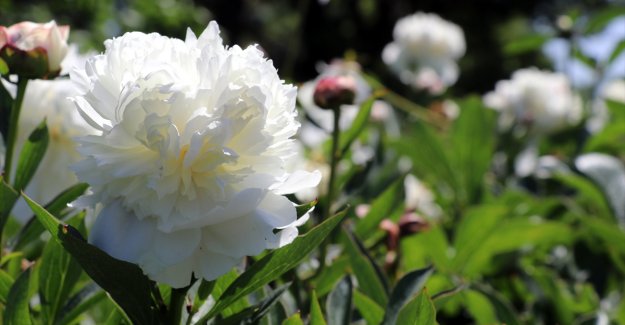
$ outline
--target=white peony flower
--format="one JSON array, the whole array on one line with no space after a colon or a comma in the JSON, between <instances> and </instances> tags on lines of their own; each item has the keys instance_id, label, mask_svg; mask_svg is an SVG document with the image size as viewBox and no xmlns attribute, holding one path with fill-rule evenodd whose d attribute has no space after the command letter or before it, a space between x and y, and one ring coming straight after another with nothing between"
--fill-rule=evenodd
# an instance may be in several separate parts
<instances>
[{"instance_id":1,"label":"white peony flower","mask_svg":"<svg viewBox=\"0 0 625 325\"><path fill-rule=\"evenodd\" d=\"M75 137L91 134L95 134L96 130L84 121L68 97L78 95L79 91L70 79L59 79L47 80L35 79L28 82L19 120L19 126L17 138L15 159L21 155L19 151L27 141L29 135L45 118L49 133L49 142L48 147L37 171L25 191L33 199L38 202L45 203L49 202L63 190L77 183L78 179L69 166L81 159L76 149ZM84 65L89 55L80 55L76 46L71 46L67 56L61 64L63 73L67 73L75 66ZM12 212L20 221L24 221L33 214L24 201L20 200ZM10 92L15 93L14 85L6 83L6 85Z\"/></svg>"},{"instance_id":2,"label":"white peony flower","mask_svg":"<svg viewBox=\"0 0 625 325\"><path fill-rule=\"evenodd\" d=\"M430 189L425 184L412 174L408 174L404 179L405 199L405 209L409 211L417 211L430 219L440 219L442 215L443 211L437 203L434 195Z\"/></svg>"},{"instance_id":3,"label":"white peony flower","mask_svg":"<svg viewBox=\"0 0 625 325\"><path fill-rule=\"evenodd\" d=\"M394 28L393 35L394 40L384 48L382 55L384 61L403 83L419 89L423 89L433 94L440 94L449 86L454 84L458 79L459 71L456 61L464 55L466 46L463 31L459 26L443 19L435 14L418 12L398 20Z\"/></svg>"},{"instance_id":4,"label":"white peony flower","mask_svg":"<svg viewBox=\"0 0 625 325\"><path fill-rule=\"evenodd\" d=\"M572 90L568 80L563 74L544 71L533 68L517 70L512 76L511 80L504 80L497 83L494 91L484 95L484 101L486 105L500 112L499 124L501 129L508 129L515 125L525 132L537 135L548 134L579 122L582 116L582 101Z\"/></svg>"},{"instance_id":5,"label":"white peony flower","mask_svg":"<svg viewBox=\"0 0 625 325\"><path fill-rule=\"evenodd\" d=\"M211 22L198 39L189 29L185 41L159 35L133 32L105 42L106 52L89 60L84 69L72 75L88 92L73 99L84 118L101 133L79 139L79 151L85 159L74 166L78 177L92 186L91 204L102 203L103 207L90 233L90 241L114 257L138 264L151 279L177 287L189 285L192 275L210 280L218 277L240 262L244 256L259 254L263 249L282 247L295 239L299 223L294 204L282 195L317 185L321 174L286 170L296 153L293 137L298 129L295 106L296 88L281 81L271 61L266 60L258 48L223 47L217 22Z\"/></svg>"}]
</instances>

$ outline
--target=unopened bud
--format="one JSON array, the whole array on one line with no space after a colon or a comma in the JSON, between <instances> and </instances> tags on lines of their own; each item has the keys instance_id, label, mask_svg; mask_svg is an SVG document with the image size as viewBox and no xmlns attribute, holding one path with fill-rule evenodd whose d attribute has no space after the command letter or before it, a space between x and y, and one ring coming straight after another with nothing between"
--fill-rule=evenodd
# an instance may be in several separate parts
<instances>
[{"instance_id":1,"label":"unopened bud","mask_svg":"<svg viewBox=\"0 0 625 325\"><path fill-rule=\"evenodd\" d=\"M406 212L400 219L398 223L399 228L400 236L401 237L413 234L420 232L429 228L429 223L425 219L418 215L414 212Z\"/></svg>"},{"instance_id":2,"label":"unopened bud","mask_svg":"<svg viewBox=\"0 0 625 325\"><path fill-rule=\"evenodd\" d=\"M326 109L337 109L342 105L349 104L353 104L356 92L356 82L352 76L333 76L323 78L317 82L313 96L315 104L320 107Z\"/></svg>"}]
</instances>

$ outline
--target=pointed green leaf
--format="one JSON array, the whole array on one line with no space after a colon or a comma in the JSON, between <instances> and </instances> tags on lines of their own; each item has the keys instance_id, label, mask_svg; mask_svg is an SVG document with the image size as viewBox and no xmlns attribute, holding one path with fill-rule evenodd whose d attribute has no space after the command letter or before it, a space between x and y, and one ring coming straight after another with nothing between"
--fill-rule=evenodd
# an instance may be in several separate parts
<instances>
[{"instance_id":1,"label":"pointed green leaf","mask_svg":"<svg viewBox=\"0 0 625 325\"><path fill-rule=\"evenodd\" d=\"M355 233L359 238L367 238L378 228L381 221L392 213L403 201L403 182L399 180L391 185L371 203L370 209L366 216L357 223Z\"/></svg>"},{"instance_id":2,"label":"pointed green leaf","mask_svg":"<svg viewBox=\"0 0 625 325\"><path fill-rule=\"evenodd\" d=\"M0 302L6 305L10 289L14 283L14 279L5 271L1 269L0 270Z\"/></svg>"},{"instance_id":3,"label":"pointed green leaf","mask_svg":"<svg viewBox=\"0 0 625 325\"><path fill-rule=\"evenodd\" d=\"M299 218L301 217L315 207L318 202L318 200L316 199L312 201L305 204L297 205L296 207L297 217Z\"/></svg>"},{"instance_id":4,"label":"pointed green leaf","mask_svg":"<svg viewBox=\"0 0 625 325\"><path fill-rule=\"evenodd\" d=\"M352 301L352 286L351 277L348 275L339 281L333 290L329 295L326 302L326 311L329 325L345 325L350 324L351 319Z\"/></svg>"},{"instance_id":5,"label":"pointed green leaf","mask_svg":"<svg viewBox=\"0 0 625 325\"><path fill-rule=\"evenodd\" d=\"M62 306L67 300L71 291L81 275L82 269L76 260L56 241L49 241L45 247L40 262L39 295L41 303L42 317L44 324L53 324L57 318L58 312ZM83 217L74 218L73 223L82 223Z\"/></svg>"},{"instance_id":6,"label":"pointed green leaf","mask_svg":"<svg viewBox=\"0 0 625 325\"><path fill-rule=\"evenodd\" d=\"M358 286L361 291L375 301L379 305L383 306L387 304L388 299L386 290L380 277L382 275L377 272L372 260L367 258L360 250L356 243L357 238L351 234L347 233L348 240L346 240L346 251L350 259L352 270L358 281Z\"/></svg>"},{"instance_id":7,"label":"pointed green leaf","mask_svg":"<svg viewBox=\"0 0 625 325\"><path fill-rule=\"evenodd\" d=\"M9 73L9 68L6 62L1 58L0 59L0 75L5 75Z\"/></svg>"},{"instance_id":8,"label":"pointed green leaf","mask_svg":"<svg viewBox=\"0 0 625 325\"><path fill-rule=\"evenodd\" d=\"M37 170L38 167L45 154L49 141L49 134L45 119L32 131L32 132L22 148L18 162L15 177L14 188L18 191L20 191L26 187Z\"/></svg>"},{"instance_id":9,"label":"pointed green leaf","mask_svg":"<svg viewBox=\"0 0 625 325\"><path fill-rule=\"evenodd\" d=\"M9 292L6 306L4 311L3 324L20 325L30 325L32 322L30 314L29 303L30 298L29 293L29 284L31 272L31 269L26 269L17 279L14 283Z\"/></svg>"},{"instance_id":10,"label":"pointed green leaf","mask_svg":"<svg viewBox=\"0 0 625 325\"><path fill-rule=\"evenodd\" d=\"M391 294L382 325L390 325L397 324L397 318L400 311L407 302L411 300L413 296L420 292L428 278L429 278L433 271L433 267L429 267L422 269L413 271L407 274L399 280Z\"/></svg>"},{"instance_id":11,"label":"pointed green leaf","mask_svg":"<svg viewBox=\"0 0 625 325\"><path fill-rule=\"evenodd\" d=\"M342 212L328 219L305 234L296 238L294 242L286 246L271 252L256 262L245 272L235 280L221 296L211 311L200 322L202 323L215 316L228 306L239 299L256 290L271 281L276 279L286 272L298 265L313 249L317 247L344 218L346 212Z\"/></svg>"},{"instance_id":12,"label":"pointed green leaf","mask_svg":"<svg viewBox=\"0 0 625 325\"><path fill-rule=\"evenodd\" d=\"M384 309L369 297L357 290L354 290L354 294L353 298L354 305L360 313L367 324L380 324L384 317Z\"/></svg>"},{"instance_id":13,"label":"pointed green leaf","mask_svg":"<svg viewBox=\"0 0 625 325\"><path fill-rule=\"evenodd\" d=\"M18 192L5 182L4 178L0 174L0 230L1 232L15 203L19 197Z\"/></svg>"},{"instance_id":14,"label":"pointed green leaf","mask_svg":"<svg viewBox=\"0 0 625 325\"><path fill-rule=\"evenodd\" d=\"M228 324L237 325L243 323L241 322L255 324L259 322L260 320L278 300L281 296L289 287L291 284L290 282L277 288L255 305L244 309L241 311L226 318L217 320L216 323L223 325L230 325Z\"/></svg>"},{"instance_id":15,"label":"pointed green leaf","mask_svg":"<svg viewBox=\"0 0 625 325\"><path fill-rule=\"evenodd\" d=\"M338 149L341 154L339 157L343 157L353 142L357 139L360 134L365 128L369 119L372 107L377 97L372 96L360 105L360 108L349 129L341 133L340 139L339 140L340 144Z\"/></svg>"},{"instance_id":16,"label":"pointed green leaf","mask_svg":"<svg viewBox=\"0 0 625 325\"><path fill-rule=\"evenodd\" d=\"M609 63L613 62L616 58L618 58L624 51L625 53L625 40L621 40L615 47L610 56L608 60Z\"/></svg>"},{"instance_id":17,"label":"pointed green leaf","mask_svg":"<svg viewBox=\"0 0 625 325\"><path fill-rule=\"evenodd\" d=\"M298 312L282 322L282 325L304 325L303 321L301 319L299 312Z\"/></svg>"},{"instance_id":18,"label":"pointed green leaf","mask_svg":"<svg viewBox=\"0 0 625 325\"><path fill-rule=\"evenodd\" d=\"M436 325L436 311L434 305L425 288L418 295L402 308L397 319L397 324L416 325Z\"/></svg>"},{"instance_id":19,"label":"pointed green leaf","mask_svg":"<svg viewBox=\"0 0 625 325\"><path fill-rule=\"evenodd\" d=\"M45 210L54 216L60 218L62 213L67 207L67 205L84 194L88 187L88 184L80 183L70 187L62 192L53 199L45 206ZM17 238L16 242L13 248L15 250L20 250L28 244L38 239L45 229L35 216L32 217L22 229Z\"/></svg>"},{"instance_id":20,"label":"pointed green leaf","mask_svg":"<svg viewBox=\"0 0 625 325\"><path fill-rule=\"evenodd\" d=\"M521 324L517 318L511 305L506 299L505 297L489 287L482 285L475 285L471 288L487 297L493 306L495 310L497 317L499 321L508 325L517 325Z\"/></svg>"},{"instance_id":21,"label":"pointed green leaf","mask_svg":"<svg viewBox=\"0 0 625 325\"><path fill-rule=\"evenodd\" d=\"M89 283L83 288L79 290L76 294L72 296L64 306L59 314L60 319L56 324L63 325L76 324L80 317L84 315L84 313L90 310L107 298L106 292L102 290L94 283Z\"/></svg>"},{"instance_id":22,"label":"pointed green leaf","mask_svg":"<svg viewBox=\"0 0 625 325\"><path fill-rule=\"evenodd\" d=\"M326 325L326 321L325 320L315 291L313 289L311 296L310 317L310 325Z\"/></svg>"},{"instance_id":23,"label":"pointed green leaf","mask_svg":"<svg viewBox=\"0 0 625 325\"><path fill-rule=\"evenodd\" d=\"M143 273L137 265L116 259L94 246L87 243L78 231L72 226L62 224L46 210L27 196L23 195L27 203L33 211L40 222L51 234L80 264L86 273L99 285L106 290L134 323L149 324L157 323L160 318L158 312L159 308L151 296L151 288L153 284Z\"/></svg>"}]
</instances>

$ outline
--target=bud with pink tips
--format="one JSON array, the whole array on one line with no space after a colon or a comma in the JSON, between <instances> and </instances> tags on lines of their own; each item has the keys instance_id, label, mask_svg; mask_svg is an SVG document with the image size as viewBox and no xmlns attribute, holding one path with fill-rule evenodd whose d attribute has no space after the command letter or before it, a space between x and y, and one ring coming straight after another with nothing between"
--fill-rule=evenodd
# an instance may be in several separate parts
<instances>
[{"instance_id":1,"label":"bud with pink tips","mask_svg":"<svg viewBox=\"0 0 625 325\"><path fill-rule=\"evenodd\" d=\"M356 82L352 76L347 76L342 75L338 76L325 77L319 80L315 88L313 98L316 105L322 108L329 109L337 109L342 105L349 104L353 104L356 93Z\"/></svg>"},{"instance_id":2,"label":"bud with pink tips","mask_svg":"<svg viewBox=\"0 0 625 325\"><path fill-rule=\"evenodd\" d=\"M8 74L16 74L23 77L31 79L39 78L46 79L53 78L59 74L61 69L61 62L65 56L68 50L67 40L69 35L69 26L58 26L54 20L44 24L25 21L9 26L0 26L0 57L7 65L9 70Z\"/></svg>"}]
</instances>

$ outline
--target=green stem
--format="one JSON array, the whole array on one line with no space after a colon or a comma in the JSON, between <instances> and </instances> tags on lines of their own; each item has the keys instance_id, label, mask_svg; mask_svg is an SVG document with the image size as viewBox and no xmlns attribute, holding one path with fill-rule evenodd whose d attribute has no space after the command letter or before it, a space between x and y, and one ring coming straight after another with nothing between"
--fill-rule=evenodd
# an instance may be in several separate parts
<instances>
[{"instance_id":1,"label":"green stem","mask_svg":"<svg viewBox=\"0 0 625 325\"><path fill-rule=\"evenodd\" d=\"M183 287L185 288L172 289L170 297L170 300L167 317L167 324L176 325L181 323L182 316L182 312L185 302L186 297L186 293L189 287Z\"/></svg>"},{"instance_id":2,"label":"green stem","mask_svg":"<svg viewBox=\"0 0 625 325\"><path fill-rule=\"evenodd\" d=\"M339 123L341 112L339 108L333 110L334 112L334 119L332 135L332 147L330 157L330 172L327 196L326 199L326 204L324 208L324 212L322 216L323 220L324 220L330 217L332 204L335 198L336 192L335 186L336 178L336 170L339 159L340 161L339 142L339 138L340 134Z\"/></svg>"},{"instance_id":3,"label":"green stem","mask_svg":"<svg viewBox=\"0 0 625 325\"><path fill-rule=\"evenodd\" d=\"M8 133L6 141L6 152L4 170L5 177L8 184L11 177L11 170L13 159L13 154L15 150L15 145L18 129L19 116L28 80L27 78L19 77L17 87L16 98L14 99L10 114L10 118L8 128Z\"/></svg>"},{"instance_id":4,"label":"green stem","mask_svg":"<svg viewBox=\"0 0 625 325\"><path fill-rule=\"evenodd\" d=\"M328 219L332 211L331 207L334 200L336 189L335 190L336 172L337 165L340 159L340 151L339 147L340 139L340 131L339 127L340 115L340 107L338 107L332 111L334 111L334 118L332 136L332 147L330 157L330 174L327 194L321 221ZM315 275L318 276L325 267L325 263L328 239L326 238L320 245L319 267Z\"/></svg>"}]
</instances>

